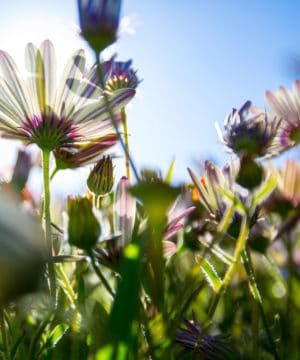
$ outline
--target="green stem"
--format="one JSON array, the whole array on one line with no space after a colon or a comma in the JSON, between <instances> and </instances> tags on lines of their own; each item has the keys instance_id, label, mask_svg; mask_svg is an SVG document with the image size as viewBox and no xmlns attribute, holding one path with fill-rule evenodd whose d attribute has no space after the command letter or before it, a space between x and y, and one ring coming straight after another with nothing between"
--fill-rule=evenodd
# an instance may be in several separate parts
<instances>
[{"instance_id":1,"label":"green stem","mask_svg":"<svg viewBox=\"0 0 300 360\"><path fill-rule=\"evenodd\" d=\"M279 360L279 356L276 349L276 345L269 328L264 310L262 300L255 278L252 264L250 254L246 249L244 249L241 255L242 255L242 260L247 274L251 292L254 299L255 300L259 310L263 323L265 331L267 335L274 358L274 359Z\"/></svg>"},{"instance_id":2,"label":"green stem","mask_svg":"<svg viewBox=\"0 0 300 360\"><path fill-rule=\"evenodd\" d=\"M130 164L128 156L129 152L129 144L128 133L127 118L125 109L124 106L121 110L122 122L124 134L124 141L126 149L125 156L126 175L129 181L130 179Z\"/></svg>"},{"instance_id":3,"label":"green stem","mask_svg":"<svg viewBox=\"0 0 300 360\"><path fill-rule=\"evenodd\" d=\"M103 95L105 102L106 108L109 115L112 123L120 142L121 146L122 147L126 157L127 157L137 181L140 181L139 176L133 161L125 145L124 141L118 128L116 117L110 105L109 99L108 95L106 91L103 91ZM100 60L100 53L96 52L95 54L99 81L102 89L105 90L105 84L102 71L102 66Z\"/></svg>"},{"instance_id":4,"label":"green stem","mask_svg":"<svg viewBox=\"0 0 300 360\"><path fill-rule=\"evenodd\" d=\"M94 255L92 251L93 250L89 251L88 250L88 254L91 259L91 262L94 270L102 282L104 286L109 293L114 299L115 295L115 294L112 289L110 285L105 278L100 269L96 264Z\"/></svg>"},{"instance_id":5,"label":"green stem","mask_svg":"<svg viewBox=\"0 0 300 360\"><path fill-rule=\"evenodd\" d=\"M9 360L10 358L10 356L8 348L8 341L5 322L4 311L2 307L0 310L0 321L1 333L2 341L4 349L4 360Z\"/></svg>"},{"instance_id":6,"label":"green stem","mask_svg":"<svg viewBox=\"0 0 300 360\"><path fill-rule=\"evenodd\" d=\"M53 259L52 254L52 248L51 227L50 204L50 182L49 178L50 156L50 151L46 150L43 150L43 169L44 191L44 216L45 226L46 242L48 261L48 267L50 286L50 293L54 300L56 299L56 290L55 271Z\"/></svg>"},{"instance_id":7,"label":"green stem","mask_svg":"<svg viewBox=\"0 0 300 360\"><path fill-rule=\"evenodd\" d=\"M50 181L52 181L54 177L58 172L60 169L57 167L56 166L52 173L50 177Z\"/></svg>"}]
</instances>

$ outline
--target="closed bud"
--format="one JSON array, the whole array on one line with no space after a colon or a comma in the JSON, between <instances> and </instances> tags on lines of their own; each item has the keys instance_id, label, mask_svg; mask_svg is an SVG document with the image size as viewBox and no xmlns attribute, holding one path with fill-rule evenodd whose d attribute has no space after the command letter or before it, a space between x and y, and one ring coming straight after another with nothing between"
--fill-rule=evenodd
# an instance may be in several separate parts
<instances>
[{"instance_id":1,"label":"closed bud","mask_svg":"<svg viewBox=\"0 0 300 360\"><path fill-rule=\"evenodd\" d=\"M112 160L110 156L105 156L100 159L90 173L87 181L87 185L90 191L92 192L97 196L103 196L107 194L111 191L114 184L113 167Z\"/></svg>"},{"instance_id":2,"label":"closed bud","mask_svg":"<svg viewBox=\"0 0 300 360\"><path fill-rule=\"evenodd\" d=\"M240 168L236 181L242 186L250 190L252 190L256 187L260 185L263 179L263 169L261 165L256 162L253 158L244 156L241 159Z\"/></svg>"},{"instance_id":3,"label":"closed bud","mask_svg":"<svg viewBox=\"0 0 300 360\"><path fill-rule=\"evenodd\" d=\"M75 198L69 197L67 207L68 214L69 218L68 229L68 240L70 244L78 247L85 250L89 251L97 242L100 235L101 231L99 223L94 214L92 210L92 204L90 200L86 198Z\"/></svg>"},{"instance_id":4,"label":"closed bud","mask_svg":"<svg viewBox=\"0 0 300 360\"><path fill-rule=\"evenodd\" d=\"M79 18L82 36L86 39L89 44L95 52L100 52L108 46L116 41L116 36L119 24L121 0L78 0Z\"/></svg>"}]
</instances>

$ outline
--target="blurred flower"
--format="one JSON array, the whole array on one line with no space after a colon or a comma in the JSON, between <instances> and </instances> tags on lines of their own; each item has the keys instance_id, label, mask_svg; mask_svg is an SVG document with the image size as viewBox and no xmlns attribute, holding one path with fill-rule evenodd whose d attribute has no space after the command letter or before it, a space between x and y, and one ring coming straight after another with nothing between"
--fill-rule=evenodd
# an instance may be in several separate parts
<instances>
[{"instance_id":1,"label":"blurred flower","mask_svg":"<svg viewBox=\"0 0 300 360\"><path fill-rule=\"evenodd\" d=\"M122 254L123 249L132 241L132 234L136 219L136 199L129 193L130 183L126 177L122 177L119 182L116 189L113 212L114 228L113 235L97 244L95 251L98 261L107 266L115 266L118 264ZM164 234L163 246L164 246L166 258L170 256L177 250L177 245L171 241L166 241L169 239L184 227L184 220L190 213L194 211L195 207L191 207L181 210L176 202L167 213L168 221ZM140 229L143 227L144 223L140 223Z\"/></svg>"},{"instance_id":2,"label":"blurred flower","mask_svg":"<svg viewBox=\"0 0 300 360\"><path fill-rule=\"evenodd\" d=\"M265 209L270 212L275 212L279 214L283 219L289 217L291 213L293 218L295 214L298 219L299 215L297 210L296 214L295 212L296 209L300 209L300 164L292 160L288 160L285 164L284 168L280 171L279 171L272 167L272 171L277 173L278 178L276 190L272 194L264 204Z\"/></svg>"},{"instance_id":3,"label":"blurred flower","mask_svg":"<svg viewBox=\"0 0 300 360\"><path fill-rule=\"evenodd\" d=\"M103 196L107 194L111 191L114 184L113 167L112 160L110 156L105 156L99 160L91 171L88 177L87 181L87 185L90 191L97 196Z\"/></svg>"},{"instance_id":4,"label":"blurred flower","mask_svg":"<svg viewBox=\"0 0 300 360\"><path fill-rule=\"evenodd\" d=\"M67 210L69 218L68 229L68 240L70 244L78 247L85 250L89 251L97 242L101 232L100 226L92 210L92 204L90 200L86 198L76 198L68 197Z\"/></svg>"},{"instance_id":5,"label":"blurred flower","mask_svg":"<svg viewBox=\"0 0 300 360\"><path fill-rule=\"evenodd\" d=\"M131 242L132 233L135 222L136 214L136 201L128 191L130 184L129 180L125 177L122 177L119 182L116 190L113 211L114 233L111 237L100 242L95 249L96 256L99 262L107 266L113 267L118 266L124 247Z\"/></svg>"},{"instance_id":6,"label":"blurred flower","mask_svg":"<svg viewBox=\"0 0 300 360\"><path fill-rule=\"evenodd\" d=\"M132 60L129 60L125 62L120 62L115 60L115 55L109 60L103 62L101 67L104 79L105 86L105 90L109 93L118 90L127 88L136 89L140 81L136 75L137 71L131 68ZM95 91L99 90L99 85L97 64L95 64L90 70L85 72L85 81L90 84L89 90ZM89 96L88 91L84 96Z\"/></svg>"},{"instance_id":7,"label":"blurred flower","mask_svg":"<svg viewBox=\"0 0 300 360\"><path fill-rule=\"evenodd\" d=\"M23 190L28 179L32 164L30 154L23 150L19 150L18 152L17 159L14 169L11 181L11 183L13 187L18 193L22 191Z\"/></svg>"},{"instance_id":8,"label":"blurred flower","mask_svg":"<svg viewBox=\"0 0 300 360\"><path fill-rule=\"evenodd\" d=\"M266 91L266 98L270 106L276 114L282 118L282 122L280 136L280 140L281 144L284 148L288 148L295 145L300 143L300 80L294 81L293 91L290 91L284 87L280 87L277 93L274 93L270 91Z\"/></svg>"},{"instance_id":9,"label":"blurred flower","mask_svg":"<svg viewBox=\"0 0 300 360\"><path fill-rule=\"evenodd\" d=\"M132 63L132 59L125 62L121 62L115 61L113 60L112 64L112 68L111 75L106 85L106 89L109 91L114 91L119 89L130 88L135 89L138 85L140 81L137 76L135 71L131 68Z\"/></svg>"},{"instance_id":10,"label":"blurred flower","mask_svg":"<svg viewBox=\"0 0 300 360\"><path fill-rule=\"evenodd\" d=\"M78 5L80 26L82 31L81 34L87 41L92 48L97 52L99 52L116 41L116 37L119 24L121 0L78 0Z\"/></svg>"},{"instance_id":11,"label":"blurred flower","mask_svg":"<svg viewBox=\"0 0 300 360\"><path fill-rule=\"evenodd\" d=\"M55 57L54 48L51 42L46 40L41 45L39 50L32 44L28 44L25 53L25 63L30 74L28 78L22 79L19 75L17 67L11 57L5 51L0 51L0 108L1 126L0 133L5 137L37 144L41 149L51 151L59 147L71 147L89 141L93 141L109 133L113 132L113 128L106 110L104 98L95 98L94 90L89 82L85 81L82 76L84 70L85 58L83 50L77 51L71 58L66 66L59 86L56 90ZM116 114L134 95L134 89L123 89L110 94L110 104Z\"/></svg>"},{"instance_id":12,"label":"blurred flower","mask_svg":"<svg viewBox=\"0 0 300 360\"><path fill-rule=\"evenodd\" d=\"M43 272L44 263L46 259L43 244L43 235L41 227L37 219L21 210L19 204L12 201L12 199L7 197L2 192L0 195L0 307L6 303L23 294L35 291L42 276Z\"/></svg>"},{"instance_id":13,"label":"blurred flower","mask_svg":"<svg viewBox=\"0 0 300 360\"><path fill-rule=\"evenodd\" d=\"M193 172L192 170L188 169L190 175L199 194L199 200L209 213L211 218L215 219L216 221L220 221L223 215L226 208L226 203L223 194L222 189L232 192L234 189L234 184L235 178L237 174L237 170L232 162L230 165L224 166L222 170L209 161L205 161L204 166L204 170L203 175L199 181L197 176Z\"/></svg>"},{"instance_id":14,"label":"blurred flower","mask_svg":"<svg viewBox=\"0 0 300 360\"><path fill-rule=\"evenodd\" d=\"M193 320L190 321L186 319L183 320L186 328L178 328L175 341L182 346L183 346L186 352L194 353L197 347L195 356L200 357L201 355L201 359L210 360L232 360L241 358L240 354L230 340L230 336L221 334L217 335L212 335L204 334L204 335L197 349L198 341L202 328L194 312L193 313Z\"/></svg>"},{"instance_id":15,"label":"blurred flower","mask_svg":"<svg viewBox=\"0 0 300 360\"><path fill-rule=\"evenodd\" d=\"M252 117L247 116L252 102L248 101L238 110L233 108L224 121L225 133L222 133L218 128L221 139L228 148L238 155L244 155L250 157L256 157L271 156L280 152L280 148L278 140L278 132L280 121L275 117L270 115L265 112L262 112Z\"/></svg>"},{"instance_id":16,"label":"blurred flower","mask_svg":"<svg viewBox=\"0 0 300 360\"><path fill-rule=\"evenodd\" d=\"M54 154L56 162L56 167L59 169L74 169L79 167L84 166L97 161L99 157L108 149L113 146L118 142L118 136L112 133L103 136L103 137L93 140L90 142L75 145L71 148L65 147L67 148L61 147L54 150Z\"/></svg>"}]
</instances>

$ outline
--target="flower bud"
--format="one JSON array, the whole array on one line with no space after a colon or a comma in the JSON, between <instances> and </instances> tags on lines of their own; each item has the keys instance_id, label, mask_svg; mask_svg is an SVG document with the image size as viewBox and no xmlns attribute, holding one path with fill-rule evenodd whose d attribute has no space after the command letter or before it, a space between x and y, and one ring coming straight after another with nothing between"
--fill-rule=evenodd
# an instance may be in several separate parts
<instances>
[{"instance_id":1,"label":"flower bud","mask_svg":"<svg viewBox=\"0 0 300 360\"><path fill-rule=\"evenodd\" d=\"M116 36L119 24L121 0L78 0L79 18L82 36L86 39L89 44L96 52L100 52L108 46L116 41Z\"/></svg>"},{"instance_id":2,"label":"flower bud","mask_svg":"<svg viewBox=\"0 0 300 360\"><path fill-rule=\"evenodd\" d=\"M87 180L87 185L89 189L93 193L98 196L103 196L109 193L112 189L114 182L113 171L113 167L112 160L110 156L105 156L100 159L92 170Z\"/></svg>"},{"instance_id":3,"label":"flower bud","mask_svg":"<svg viewBox=\"0 0 300 360\"><path fill-rule=\"evenodd\" d=\"M99 223L94 214L92 210L92 203L86 198L76 198L68 197L67 209L69 218L68 231L68 240L70 244L78 247L85 250L90 250L96 243L100 235L101 231Z\"/></svg>"}]
</instances>

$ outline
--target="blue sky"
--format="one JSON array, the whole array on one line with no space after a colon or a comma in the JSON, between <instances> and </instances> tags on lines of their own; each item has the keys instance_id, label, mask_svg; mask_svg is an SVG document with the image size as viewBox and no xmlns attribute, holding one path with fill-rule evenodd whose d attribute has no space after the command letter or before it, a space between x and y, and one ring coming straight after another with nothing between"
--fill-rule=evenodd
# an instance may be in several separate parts
<instances>
[{"instance_id":1,"label":"blue sky","mask_svg":"<svg viewBox=\"0 0 300 360\"><path fill-rule=\"evenodd\" d=\"M215 130L215 122L221 123L232 107L239 107L249 98L256 106L265 107L264 93L266 89L276 90L280 84L290 87L296 75L292 70L294 57L300 54L300 46L298 26L300 22L300 1L266 0L262 1L220 0L203 1L199 0L181 1L175 0L157 1L128 0L123 2L122 15L127 19L127 30L110 52L117 51L119 60L133 59L133 64L142 80L137 96L128 109L131 150L139 167L146 165L161 168L165 173L172 158L176 157L175 179L189 180L185 167L197 167L196 162L207 158L216 160L221 164L228 158ZM0 48L9 51L19 64L24 62L22 56L26 42L38 42L47 37L53 41L62 64L68 58L71 52L79 47L84 47L89 51L85 43L76 33L77 13L76 0L26 1L15 0L2 5L2 17L0 25ZM0 159L8 161L8 157L2 152Z\"/></svg>"}]
</instances>

